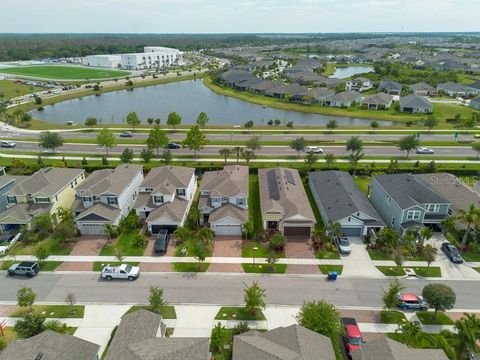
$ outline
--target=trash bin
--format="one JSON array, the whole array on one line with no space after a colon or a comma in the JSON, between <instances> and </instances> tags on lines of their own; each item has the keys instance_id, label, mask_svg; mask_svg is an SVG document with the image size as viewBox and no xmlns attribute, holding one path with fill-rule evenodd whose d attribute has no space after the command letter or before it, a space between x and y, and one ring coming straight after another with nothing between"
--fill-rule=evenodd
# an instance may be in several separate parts
<instances>
[{"instance_id":1,"label":"trash bin","mask_svg":"<svg viewBox=\"0 0 480 360\"><path fill-rule=\"evenodd\" d=\"M338 275L336 271L332 271L334 272L329 272L328 275L328 280L334 281L336 280Z\"/></svg>"}]
</instances>

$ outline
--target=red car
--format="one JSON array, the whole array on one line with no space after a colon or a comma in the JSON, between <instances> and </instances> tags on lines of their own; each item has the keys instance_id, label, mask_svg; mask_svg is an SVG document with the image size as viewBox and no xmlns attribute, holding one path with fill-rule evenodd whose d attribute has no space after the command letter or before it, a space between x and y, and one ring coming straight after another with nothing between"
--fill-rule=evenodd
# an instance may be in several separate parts
<instances>
[{"instance_id":1,"label":"red car","mask_svg":"<svg viewBox=\"0 0 480 360\"><path fill-rule=\"evenodd\" d=\"M361 332L357 323L354 318L342 318L342 322L345 329L345 335L346 349L348 354L355 350L359 349L364 342Z\"/></svg>"}]
</instances>

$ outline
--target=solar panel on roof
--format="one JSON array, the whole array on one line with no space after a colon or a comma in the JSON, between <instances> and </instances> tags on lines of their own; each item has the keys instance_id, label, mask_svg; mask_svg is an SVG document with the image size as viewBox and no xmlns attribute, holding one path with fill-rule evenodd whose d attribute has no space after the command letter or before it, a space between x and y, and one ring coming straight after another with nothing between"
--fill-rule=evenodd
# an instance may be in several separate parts
<instances>
[{"instance_id":1,"label":"solar panel on roof","mask_svg":"<svg viewBox=\"0 0 480 360\"><path fill-rule=\"evenodd\" d=\"M288 183L293 184L291 185L295 185L295 182L292 172L288 170L285 170L285 175Z\"/></svg>"},{"instance_id":2,"label":"solar panel on roof","mask_svg":"<svg viewBox=\"0 0 480 360\"><path fill-rule=\"evenodd\" d=\"M269 171L267 174L267 179L269 190L269 195L271 199L275 200L279 200L280 196L275 173L274 171Z\"/></svg>"}]
</instances>

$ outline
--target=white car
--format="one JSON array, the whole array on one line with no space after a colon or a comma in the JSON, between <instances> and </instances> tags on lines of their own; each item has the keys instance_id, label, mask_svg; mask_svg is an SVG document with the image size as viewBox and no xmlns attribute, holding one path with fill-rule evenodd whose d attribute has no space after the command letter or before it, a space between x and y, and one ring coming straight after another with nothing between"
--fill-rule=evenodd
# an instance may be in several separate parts
<instances>
[{"instance_id":1,"label":"white car","mask_svg":"<svg viewBox=\"0 0 480 360\"><path fill-rule=\"evenodd\" d=\"M126 264L122 264L118 266L114 266L108 265L104 266L101 272L101 277L109 281L113 279L127 279L132 281L138 278L140 274L140 270L139 267Z\"/></svg>"},{"instance_id":2,"label":"white car","mask_svg":"<svg viewBox=\"0 0 480 360\"><path fill-rule=\"evenodd\" d=\"M351 246L347 237L343 236L339 238L337 237L335 238L335 242L339 252L342 254L350 254L352 249L351 250Z\"/></svg>"},{"instance_id":3,"label":"white car","mask_svg":"<svg viewBox=\"0 0 480 360\"><path fill-rule=\"evenodd\" d=\"M315 146L306 146L305 148L305 152L308 153L312 153L323 154L323 152L324 152L322 148Z\"/></svg>"},{"instance_id":4,"label":"white car","mask_svg":"<svg viewBox=\"0 0 480 360\"><path fill-rule=\"evenodd\" d=\"M422 148L417 148L416 151L417 154L434 154L434 150L429 148L421 147Z\"/></svg>"},{"instance_id":5,"label":"white car","mask_svg":"<svg viewBox=\"0 0 480 360\"><path fill-rule=\"evenodd\" d=\"M16 146L16 143L12 141L1 141L0 143L0 147L5 148L12 148Z\"/></svg>"}]
</instances>

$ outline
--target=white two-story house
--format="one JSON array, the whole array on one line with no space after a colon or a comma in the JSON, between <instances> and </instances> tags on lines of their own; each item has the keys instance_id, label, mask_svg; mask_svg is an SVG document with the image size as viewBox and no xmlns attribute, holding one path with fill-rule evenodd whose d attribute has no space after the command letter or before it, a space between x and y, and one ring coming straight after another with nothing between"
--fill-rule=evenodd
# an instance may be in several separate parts
<instances>
[{"instance_id":1,"label":"white two-story house","mask_svg":"<svg viewBox=\"0 0 480 360\"><path fill-rule=\"evenodd\" d=\"M134 206L136 212L140 218L145 220L149 231L154 234L158 233L160 230L165 229L170 233L174 232L177 227L183 226L185 222L194 197L197 186L195 172L194 168L171 166L166 166L151 169L140 186L139 195Z\"/></svg>"},{"instance_id":2,"label":"white two-story house","mask_svg":"<svg viewBox=\"0 0 480 360\"><path fill-rule=\"evenodd\" d=\"M105 234L105 225L118 225L121 218L127 216L132 209L138 195L139 188L144 178L142 165L122 164L113 169L105 169L94 171L76 190L76 199L72 209L76 217L75 221L78 229L82 235L101 235Z\"/></svg>"},{"instance_id":3,"label":"white two-story house","mask_svg":"<svg viewBox=\"0 0 480 360\"><path fill-rule=\"evenodd\" d=\"M209 224L211 229L218 235L241 235L243 226L248 220L248 181L249 169L247 166L235 165L227 165L223 170L206 172L203 176L200 191L199 203L198 207L202 215L201 220L201 224Z\"/></svg>"}]
</instances>

